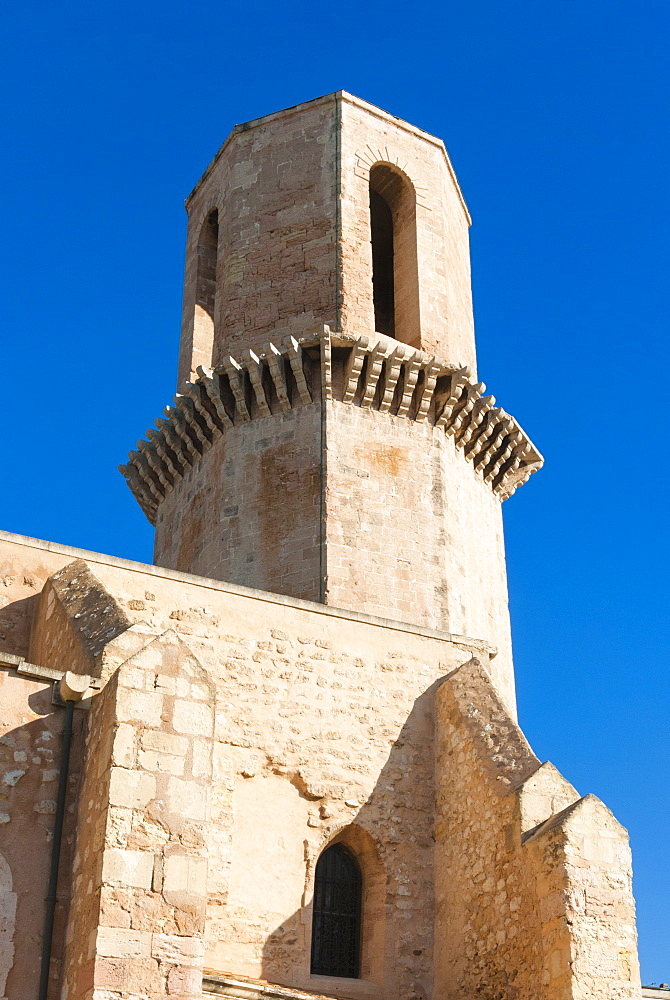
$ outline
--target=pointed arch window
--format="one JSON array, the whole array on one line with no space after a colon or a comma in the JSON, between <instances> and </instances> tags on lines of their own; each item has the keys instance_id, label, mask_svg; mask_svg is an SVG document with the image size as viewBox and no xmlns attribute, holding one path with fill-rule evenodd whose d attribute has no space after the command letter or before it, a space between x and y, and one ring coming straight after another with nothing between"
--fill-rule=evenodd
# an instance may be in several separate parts
<instances>
[{"instance_id":1,"label":"pointed arch window","mask_svg":"<svg viewBox=\"0 0 670 1000\"><path fill-rule=\"evenodd\" d=\"M353 978L359 978L362 885L361 870L352 852L342 844L338 843L326 849L319 858L316 866L312 926L311 971L313 975Z\"/></svg>"}]
</instances>

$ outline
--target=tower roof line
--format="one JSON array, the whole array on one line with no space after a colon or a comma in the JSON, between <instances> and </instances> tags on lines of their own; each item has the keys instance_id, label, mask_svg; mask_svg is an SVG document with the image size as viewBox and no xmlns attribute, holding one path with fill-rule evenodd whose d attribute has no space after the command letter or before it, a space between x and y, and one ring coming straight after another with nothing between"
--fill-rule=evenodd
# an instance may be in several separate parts
<instances>
[{"instance_id":1,"label":"tower roof line","mask_svg":"<svg viewBox=\"0 0 670 1000\"><path fill-rule=\"evenodd\" d=\"M192 190L185 200L186 207L207 178L229 144L238 134L283 118L289 118L310 106L344 101L364 110L373 115L396 126L438 148L443 156L465 214L469 226L472 224L472 219L445 145L443 140L368 102L344 90L340 90L313 99L234 126Z\"/></svg>"}]
</instances>

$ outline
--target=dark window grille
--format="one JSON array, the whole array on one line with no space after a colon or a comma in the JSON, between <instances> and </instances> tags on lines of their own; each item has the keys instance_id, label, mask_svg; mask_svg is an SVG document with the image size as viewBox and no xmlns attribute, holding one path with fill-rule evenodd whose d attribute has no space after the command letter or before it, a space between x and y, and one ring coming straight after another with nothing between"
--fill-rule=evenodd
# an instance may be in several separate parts
<instances>
[{"instance_id":1,"label":"dark window grille","mask_svg":"<svg viewBox=\"0 0 670 1000\"><path fill-rule=\"evenodd\" d=\"M341 844L336 844L323 851L316 864L312 930L311 974L353 978L359 978L361 906L361 873L357 861L349 850Z\"/></svg>"}]
</instances>

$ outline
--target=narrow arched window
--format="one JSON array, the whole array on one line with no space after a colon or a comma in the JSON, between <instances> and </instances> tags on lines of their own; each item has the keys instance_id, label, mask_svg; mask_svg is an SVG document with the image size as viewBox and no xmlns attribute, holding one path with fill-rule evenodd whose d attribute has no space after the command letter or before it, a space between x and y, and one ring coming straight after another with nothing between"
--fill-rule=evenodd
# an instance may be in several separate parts
<instances>
[{"instance_id":1,"label":"narrow arched window","mask_svg":"<svg viewBox=\"0 0 670 1000\"><path fill-rule=\"evenodd\" d=\"M219 232L218 211L215 209L208 215L203 224L198 238L197 253L196 293L194 324L194 347L201 357L205 358L205 363L209 365L212 352L214 331L218 238Z\"/></svg>"},{"instance_id":2,"label":"narrow arched window","mask_svg":"<svg viewBox=\"0 0 670 1000\"><path fill-rule=\"evenodd\" d=\"M413 185L399 169L390 164L377 163L370 170L370 232L372 255L372 290L375 330L416 347L420 347L420 327L416 219L416 199Z\"/></svg>"},{"instance_id":3,"label":"narrow arched window","mask_svg":"<svg viewBox=\"0 0 670 1000\"><path fill-rule=\"evenodd\" d=\"M354 855L343 845L338 843L326 849L319 858L316 864L312 927L311 974L353 978L359 978L360 956L361 901L361 872Z\"/></svg>"},{"instance_id":4,"label":"narrow arched window","mask_svg":"<svg viewBox=\"0 0 670 1000\"><path fill-rule=\"evenodd\" d=\"M394 268L393 218L391 210L385 199L376 190L370 189L370 198L373 292L373 298L375 322L375 330L392 337L395 335Z\"/></svg>"}]
</instances>

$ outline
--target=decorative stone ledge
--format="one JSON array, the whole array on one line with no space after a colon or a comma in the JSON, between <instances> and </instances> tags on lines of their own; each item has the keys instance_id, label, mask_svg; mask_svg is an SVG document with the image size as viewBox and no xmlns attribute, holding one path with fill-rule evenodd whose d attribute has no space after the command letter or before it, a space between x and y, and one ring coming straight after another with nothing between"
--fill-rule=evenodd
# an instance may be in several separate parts
<instances>
[{"instance_id":1,"label":"decorative stone ledge","mask_svg":"<svg viewBox=\"0 0 670 1000\"><path fill-rule=\"evenodd\" d=\"M315 398L330 399L419 422L426 422L453 438L456 447L501 500L506 499L544 464L542 457L512 416L496 405L494 396L484 396L485 384L472 382L470 369L448 363L378 333L373 337L333 333L327 326L299 340L288 336L279 347L271 343L258 355L248 349L239 360L230 356L214 369L198 368L196 382L186 382L147 435L130 454L127 465L118 466L145 515L154 525L159 504L220 435L234 426L311 404Z\"/></svg>"}]
</instances>

